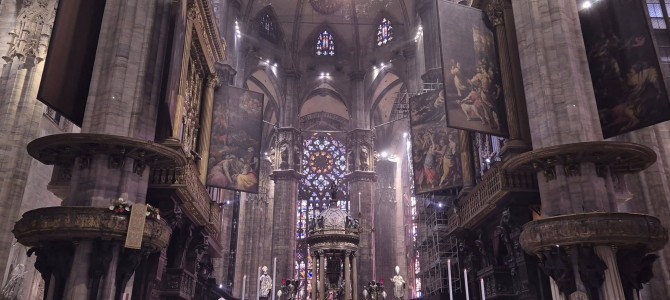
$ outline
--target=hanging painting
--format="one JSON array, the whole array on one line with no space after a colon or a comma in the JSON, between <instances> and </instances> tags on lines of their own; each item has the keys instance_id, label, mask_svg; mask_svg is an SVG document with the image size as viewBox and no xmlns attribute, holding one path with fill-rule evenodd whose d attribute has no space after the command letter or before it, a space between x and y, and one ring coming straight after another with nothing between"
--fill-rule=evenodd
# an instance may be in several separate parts
<instances>
[{"instance_id":1,"label":"hanging painting","mask_svg":"<svg viewBox=\"0 0 670 300\"><path fill-rule=\"evenodd\" d=\"M582 6L579 15L597 106L604 138L608 138L659 123L670 119L670 104L648 23L639 20L647 20L643 1L624 0L592 1L590 7Z\"/></svg>"},{"instance_id":2,"label":"hanging painting","mask_svg":"<svg viewBox=\"0 0 670 300\"><path fill-rule=\"evenodd\" d=\"M264 95L262 94L234 87L226 86L225 97L215 98L213 115L211 140L206 185L216 187L253 193L258 193L258 182L260 149L261 145Z\"/></svg>"},{"instance_id":3,"label":"hanging painting","mask_svg":"<svg viewBox=\"0 0 670 300\"><path fill-rule=\"evenodd\" d=\"M449 127L481 132L493 135L507 137L508 133L502 84L498 57L496 51L494 34L491 28L487 23L487 17L481 10L441 0L437 0L441 51L444 82L445 100L447 115L447 123Z\"/></svg>"},{"instance_id":4,"label":"hanging painting","mask_svg":"<svg viewBox=\"0 0 670 300\"><path fill-rule=\"evenodd\" d=\"M442 90L437 90L410 98L410 121L412 153L412 159L415 194L419 194L438 191L462 185L459 137L458 130L445 127L444 94Z\"/></svg>"}]
</instances>

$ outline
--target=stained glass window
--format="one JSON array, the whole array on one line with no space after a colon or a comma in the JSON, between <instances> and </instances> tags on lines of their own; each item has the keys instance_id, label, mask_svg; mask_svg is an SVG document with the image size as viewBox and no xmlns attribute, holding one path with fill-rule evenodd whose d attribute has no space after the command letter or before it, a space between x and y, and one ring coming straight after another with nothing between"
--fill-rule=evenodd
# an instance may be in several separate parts
<instances>
[{"instance_id":1,"label":"stained glass window","mask_svg":"<svg viewBox=\"0 0 670 300\"><path fill-rule=\"evenodd\" d=\"M260 25L259 32L260 36L272 42L277 42L279 38L279 33L275 23L274 19L270 13L266 12L266 13L262 14L260 20Z\"/></svg>"},{"instance_id":2,"label":"stained glass window","mask_svg":"<svg viewBox=\"0 0 670 300\"><path fill-rule=\"evenodd\" d=\"M311 289L310 282L313 270L313 266L308 246L304 240L307 235L307 225L318 213L327 208L330 197L331 183L335 182L340 186L343 181L346 169L346 150L342 142L329 135L315 135L304 140L302 165L304 175L300 182L299 194L297 204L297 227L296 235L297 243L295 269L295 277L301 279L301 287L307 295ZM348 210L346 189L340 189L338 206L344 210Z\"/></svg>"},{"instance_id":3,"label":"stained glass window","mask_svg":"<svg viewBox=\"0 0 670 300\"><path fill-rule=\"evenodd\" d=\"M390 42L393 38L393 28L390 21L388 19L384 18L381 22L378 27L377 40L377 45L380 46L385 45Z\"/></svg>"},{"instance_id":4,"label":"stained glass window","mask_svg":"<svg viewBox=\"0 0 670 300\"><path fill-rule=\"evenodd\" d=\"M316 54L319 56L335 56L335 48L332 34L325 30L320 33L316 45Z\"/></svg>"}]
</instances>

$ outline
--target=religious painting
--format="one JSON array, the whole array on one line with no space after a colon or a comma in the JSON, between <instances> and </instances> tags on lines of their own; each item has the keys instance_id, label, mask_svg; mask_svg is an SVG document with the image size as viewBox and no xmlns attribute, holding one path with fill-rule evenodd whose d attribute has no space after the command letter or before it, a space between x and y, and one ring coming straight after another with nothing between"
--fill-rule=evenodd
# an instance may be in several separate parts
<instances>
[{"instance_id":1,"label":"religious painting","mask_svg":"<svg viewBox=\"0 0 670 300\"><path fill-rule=\"evenodd\" d=\"M494 33L487 21L485 13L477 9L441 0L436 0L438 7L439 26L444 89L445 107L447 115L447 123L449 127L485 133L497 136L507 137L508 133L504 99L498 56L496 50Z\"/></svg>"},{"instance_id":2,"label":"religious painting","mask_svg":"<svg viewBox=\"0 0 670 300\"><path fill-rule=\"evenodd\" d=\"M659 123L670 119L670 106L666 89L648 23L640 21L646 19L643 1L630 0L593 1L591 7L580 9L579 14L592 82L604 138L608 138Z\"/></svg>"},{"instance_id":3,"label":"religious painting","mask_svg":"<svg viewBox=\"0 0 670 300\"><path fill-rule=\"evenodd\" d=\"M260 152L262 132L262 124L264 95L262 94L234 87L226 86L225 97L214 98L212 130L206 185L216 187L253 193L258 193L258 179L260 160Z\"/></svg>"},{"instance_id":4,"label":"religious painting","mask_svg":"<svg viewBox=\"0 0 670 300\"><path fill-rule=\"evenodd\" d=\"M437 90L410 98L410 120L413 175L415 194L419 194L438 191L462 185L459 137L458 130L446 127L446 115L443 108L445 99L442 90Z\"/></svg>"}]
</instances>

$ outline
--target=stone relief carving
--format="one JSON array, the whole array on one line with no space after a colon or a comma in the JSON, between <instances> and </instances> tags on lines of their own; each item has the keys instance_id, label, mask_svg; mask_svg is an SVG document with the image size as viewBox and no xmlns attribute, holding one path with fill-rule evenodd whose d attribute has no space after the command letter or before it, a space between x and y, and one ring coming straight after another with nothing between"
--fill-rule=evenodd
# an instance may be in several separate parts
<instances>
[{"instance_id":1,"label":"stone relief carving","mask_svg":"<svg viewBox=\"0 0 670 300\"><path fill-rule=\"evenodd\" d=\"M2 57L6 62L10 62L14 57L24 60L31 57L36 58L38 62L44 59L48 45L56 13L56 1L52 0L24 0L23 5L17 17L15 26L13 30L9 32L11 38L7 52Z\"/></svg>"},{"instance_id":2,"label":"stone relief carving","mask_svg":"<svg viewBox=\"0 0 670 300\"><path fill-rule=\"evenodd\" d=\"M576 291L576 285L572 265L570 259L563 248L557 247L545 252L542 255L542 260L539 266L545 273L553 279L561 292L567 295L569 295Z\"/></svg>"}]
</instances>

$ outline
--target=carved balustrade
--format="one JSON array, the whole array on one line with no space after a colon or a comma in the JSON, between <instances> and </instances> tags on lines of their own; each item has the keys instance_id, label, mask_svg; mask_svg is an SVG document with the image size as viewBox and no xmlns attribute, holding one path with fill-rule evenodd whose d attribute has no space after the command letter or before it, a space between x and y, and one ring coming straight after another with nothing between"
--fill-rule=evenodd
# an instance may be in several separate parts
<instances>
[{"instance_id":1,"label":"carved balustrade","mask_svg":"<svg viewBox=\"0 0 670 300\"><path fill-rule=\"evenodd\" d=\"M449 212L447 226L450 233L461 229L472 228L487 215L508 200L513 196L534 196L538 192L537 177L535 173L527 171L507 171L499 166L493 166L484 176L479 184L473 189L471 193L461 200L457 208ZM523 200L524 197L517 197Z\"/></svg>"},{"instance_id":2,"label":"carved balustrade","mask_svg":"<svg viewBox=\"0 0 670 300\"><path fill-rule=\"evenodd\" d=\"M153 168L149 180L149 188L155 190L166 190L173 191L181 201L184 208L198 226L205 226L211 233L218 234L221 227L221 217L222 209L219 204L213 201L199 178L199 173L196 165L192 161L183 168Z\"/></svg>"}]
</instances>

